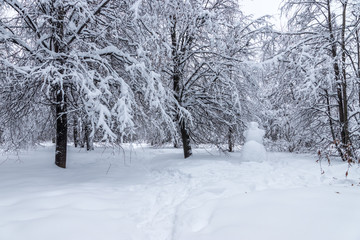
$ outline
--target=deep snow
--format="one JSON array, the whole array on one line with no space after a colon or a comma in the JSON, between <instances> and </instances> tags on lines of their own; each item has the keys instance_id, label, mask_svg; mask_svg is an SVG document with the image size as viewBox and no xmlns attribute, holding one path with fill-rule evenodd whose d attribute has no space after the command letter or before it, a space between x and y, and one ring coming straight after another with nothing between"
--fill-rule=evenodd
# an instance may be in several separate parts
<instances>
[{"instance_id":1,"label":"deep snow","mask_svg":"<svg viewBox=\"0 0 360 240\"><path fill-rule=\"evenodd\" d=\"M351 168L348 178L345 178L346 164L334 161L331 166L323 166L326 174L321 174L315 156L283 153L268 153L267 160L262 162L242 162L240 153L225 155L214 151L195 149L193 158L183 160L181 149L164 148L155 149L145 146L133 146L131 151L125 150L97 148L94 152L86 152L70 147L68 169L60 169L53 164L54 147L48 146L22 153L19 157L8 155L0 155L0 240L77 240L81 239L92 240L104 239L109 240L202 240L261 240L265 239L284 240L317 240L360 239L359 217L360 213L360 169L356 166Z\"/></svg>"}]
</instances>

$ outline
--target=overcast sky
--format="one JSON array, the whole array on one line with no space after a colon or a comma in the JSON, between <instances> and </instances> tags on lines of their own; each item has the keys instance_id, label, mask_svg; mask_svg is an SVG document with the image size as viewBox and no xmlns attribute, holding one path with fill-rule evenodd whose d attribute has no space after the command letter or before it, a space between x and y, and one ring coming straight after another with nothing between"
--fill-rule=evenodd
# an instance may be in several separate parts
<instances>
[{"instance_id":1,"label":"overcast sky","mask_svg":"<svg viewBox=\"0 0 360 240\"><path fill-rule=\"evenodd\" d=\"M266 15L273 15L275 19L273 20L276 25L280 26L279 20L280 16L280 12L278 9L280 5L282 0L239 0L240 7L243 12L247 14L253 14L255 18L260 17Z\"/></svg>"}]
</instances>

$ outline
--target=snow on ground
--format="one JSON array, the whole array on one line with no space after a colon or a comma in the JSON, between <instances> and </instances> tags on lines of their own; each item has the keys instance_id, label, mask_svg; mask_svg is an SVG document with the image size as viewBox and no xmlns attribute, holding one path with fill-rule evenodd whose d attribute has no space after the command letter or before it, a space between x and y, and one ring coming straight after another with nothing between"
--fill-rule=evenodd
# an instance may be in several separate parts
<instances>
[{"instance_id":1,"label":"snow on ground","mask_svg":"<svg viewBox=\"0 0 360 240\"><path fill-rule=\"evenodd\" d=\"M54 148L48 146L22 153L20 156L0 155L0 240L77 240L81 239L92 240L104 239L109 240L234 240L261 240L265 239L288 240L318 240L322 239L333 240L343 239L360 240L359 218L360 212L360 169L356 166L350 169L349 177L345 179L346 165L340 162L333 162L332 166L323 166L326 174L322 174L314 156L283 153L269 153L266 162L241 162L241 153L226 155L201 149L194 150L194 156L184 161L181 149L163 148L158 150L147 147L133 146L132 151L97 148L94 152L86 152L70 147L68 156L70 161L66 170L56 167L53 163Z\"/></svg>"}]
</instances>

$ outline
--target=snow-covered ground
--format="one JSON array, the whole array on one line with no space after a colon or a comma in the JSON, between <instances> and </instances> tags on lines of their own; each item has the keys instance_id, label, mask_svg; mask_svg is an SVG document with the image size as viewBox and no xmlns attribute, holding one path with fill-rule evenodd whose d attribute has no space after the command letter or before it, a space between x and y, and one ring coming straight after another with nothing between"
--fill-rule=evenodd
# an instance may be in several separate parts
<instances>
[{"instance_id":1,"label":"snow-covered ground","mask_svg":"<svg viewBox=\"0 0 360 240\"><path fill-rule=\"evenodd\" d=\"M99 148L89 153L70 147L68 155L69 160L67 169L60 169L54 165L54 146L49 146L22 153L19 157L7 155L0 156L0 240L77 240L81 239L92 240L234 240L322 240L360 240L360 169L356 166L351 168L348 178L345 178L346 164L334 161L331 166L324 166L325 174L320 174L319 165L315 162L317 156L282 153L268 153L266 162L242 162L240 152L226 155L213 151L195 149L193 158L183 160L181 149L166 148L156 149L144 146L134 146L132 150L116 150Z\"/></svg>"}]
</instances>

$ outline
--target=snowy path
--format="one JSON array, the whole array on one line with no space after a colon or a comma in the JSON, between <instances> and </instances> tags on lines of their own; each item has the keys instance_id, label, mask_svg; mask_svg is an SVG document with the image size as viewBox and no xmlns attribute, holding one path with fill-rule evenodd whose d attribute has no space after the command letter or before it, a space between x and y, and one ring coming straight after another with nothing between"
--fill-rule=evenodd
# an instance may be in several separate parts
<instances>
[{"instance_id":1,"label":"snowy path","mask_svg":"<svg viewBox=\"0 0 360 240\"><path fill-rule=\"evenodd\" d=\"M158 240L242 239L247 240L267 239L286 240L321 239L334 240L341 239L360 240L359 220L360 206L360 170L356 167L352 168L348 179L343 178L347 167L341 162L325 168L326 173L322 176L313 156L278 153L270 153L266 162L241 162L239 152L228 156L210 155L202 150L196 150L194 158L183 160L181 150L139 148L134 151L130 159L128 153L124 158L99 150L90 154L71 149L69 168L65 170L59 169L52 164L52 148L46 148L27 153L20 157L21 163L10 159L0 165L0 239L9 240L85 239ZM6 160L4 155L0 162Z\"/></svg>"}]
</instances>

